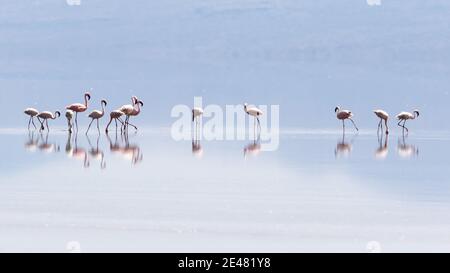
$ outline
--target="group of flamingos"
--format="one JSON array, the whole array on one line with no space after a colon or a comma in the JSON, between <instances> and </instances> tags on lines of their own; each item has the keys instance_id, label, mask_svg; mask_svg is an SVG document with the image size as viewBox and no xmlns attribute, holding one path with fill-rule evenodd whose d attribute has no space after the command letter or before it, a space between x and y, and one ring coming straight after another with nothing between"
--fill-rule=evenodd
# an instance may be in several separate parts
<instances>
[{"instance_id":1,"label":"group of flamingos","mask_svg":"<svg viewBox=\"0 0 450 273\"><path fill-rule=\"evenodd\" d=\"M417 118L420 114L418 110L414 110L412 113L408 112L403 112L399 113L396 117L398 121L398 126L403 127L403 134L405 130L408 134L409 130L405 125L407 120L413 120ZM348 110L342 110L338 105L335 109L335 111L337 118L342 121L344 133L345 131L345 120L350 120L358 132L359 130L355 123L353 119L353 113ZM386 111L378 109L373 111L380 120L378 124L378 128L377 133L383 130L383 121L385 125L385 131L386 135L389 134L389 130L388 123L389 115Z\"/></svg>"},{"instance_id":2,"label":"group of flamingos","mask_svg":"<svg viewBox=\"0 0 450 273\"><path fill-rule=\"evenodd\" d=\"M127 132L130 125L137 130L137 127L129 122L130 118L139 115L144 104L135 96L131 97L132 104L124 105L118 109L110 112L110 120L105 130L107 134L109 127L114 120L117 131L119 121L121 124L121 132ZM75 128L78 132L78 114L87 111L89 102L91 98L91 94L87 91L84 95L85 102L72 104L66 107L66 116L68 123L68 130L72 133L73 125L73 120L75 116ZM31 124L36 128L34 121L35 116L40 123L40 131L45 130L45 126L49 132L48 120L59 118L61 114L58 110L54 113L48 111L40 112L33 108L28 108L23 112L29 116L28 129L30 129ZM398 121L398 126L402 127L404 131L409 132L409 129L405 126L407 121L416 119L420 114L418 110L414 110L412 113L408 112L401 112L396 117ZM107 105L107 100L101 100L101 110L94 110L87 116L92 119L85 134L88 133L93 122L96 121L98 130L100 133L99 121L105 114L105 108ZM353 119L353 113L349 110L342 110L338 105L335 109L337 119L342 121L343 129L345 133L345 120L350 120L358 132L359 130ZM389 114L383 110L374 110L375 115L380 119L377 132L383 131L383 121L385 125L385 133L389 135L389 129L388 124ZM246 102L243 109L248 115L255 117L255 127L257 122L260 129L260 117L264 112L255 106L249 106ZM204 112L202 108L196 107L192 109L192 121L199 125L200 119ZM126 120L121 120L124 115Z\"/></svg>"},{"instance_id":3,"label":"group of flamingos","mask_svg":"<svg viewBox=\"0 0 450 273\"><path fill-rule=\"evenodd\" d=\"M129 122L130 118L139 115L143 106L144 106L143 102L134 95L131 99L132 103L130 104L124 105L118 109L111 112L110 115L110 120L105 130L107 134L109 127L113 121L115 121L116 131L118 127L118 122L121 122L121 132L127 132L130 125L137 130L137 127ZM73 119L75 123L75 127L78 133L78 113L82 113L87 111L89 106L89 102L91 99L91 94L87 91L84 95L84 103L75 103L66 107L65 117L67 118L68 126L68 130L71 134L73 130ZM29 116L28 130L32 124L36 130L37 128L34 122L34 118L36 117L40 124L39 130L41 131L45 130L45 126L49 132L48 119L54 120L60 117L61 113L57 111L54 113L47 111L40 112L33 108L28 108L23 112ZM102 110L94 110L87 116L92 119L86 132L86 135L89 131L93 122L96 121L99 134L100 130L99 120L105 116L105 109L108 103L103 99L101 103ZM125 120L121 119L125 115Z\"/></svg>"}]
</instances>

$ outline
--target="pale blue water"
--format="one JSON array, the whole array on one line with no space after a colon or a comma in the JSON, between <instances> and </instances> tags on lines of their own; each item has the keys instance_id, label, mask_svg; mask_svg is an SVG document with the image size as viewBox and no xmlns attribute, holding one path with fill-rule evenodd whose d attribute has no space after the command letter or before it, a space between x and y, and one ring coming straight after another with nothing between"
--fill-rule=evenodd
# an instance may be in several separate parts
<instances>
[{"instance_id":1,"label":"pale blue water","mask_svg":"<svg viewBox=\"0 0 450 273\"><path fill-rule=\"evenodd\" d=\"M420 135L415 132L405 139L393 132L387 143L387 149L381 150L376 135L365 131L358 135L347 134L343 142L339 131L326 133L307 130L290 130L282 133L280 149L275 152L244 152L253 143L244 141L202 142L200 151L194 150L190 141L174 142L167 129L143 129L137 134L130 134L128 141L119 134L109 133L110 140L104 135L91 134L87 137L82 133L69 139L67 133L56 129L48 135L36 133L28 135L25 131L2 131L0 146L5 155L2 159L0 181L0 251L53 251L64 252L69 242L77 241L83 251L242 251L265 252L288 251L347 251L368 252L375 241L376 251L449 251L449 230L450 195L449 172L450 135L439 132Z\"/></svg>"}]
</instances>

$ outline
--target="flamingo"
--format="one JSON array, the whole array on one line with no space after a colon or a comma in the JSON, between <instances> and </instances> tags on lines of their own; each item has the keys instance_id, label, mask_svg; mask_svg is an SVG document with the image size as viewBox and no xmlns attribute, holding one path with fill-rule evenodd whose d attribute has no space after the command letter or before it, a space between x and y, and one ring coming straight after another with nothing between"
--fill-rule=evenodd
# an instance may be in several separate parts
<instances>
[{"instance_id":1,"label":"flamingo","mask_svg":"<svg viewBox=\"0 0 450 273\"><path fill-rule=\"evenodd\" d=\"M30 128L31 123L33 125L36 130L37 128L34 122L34 117L36 117L39 113L39 111L33 108L26 108L24 111L24 113L30 117L28 125L28 131Z\"/></svg>"},{"instance_id":2,"label":"flamingo","mask_svg":"<svg viewBox=\"0 0 450 273\"><path fill-rule=\"evenodd\" d=\"M406 121L409 120L413 120L417 118L420 114L418 110L414 110L413 113L406 112L402 112L397 115L397 119L399 120L398 125L399 126L403 128L403 133L405 129L409 134L409 131L407 127L405 127ZM403 123L403 124L400 123L404 122Z\"/></svg>"},{"instance_id":3,"label":"flamingo","mask_svg":"<svg viewBox=\"0 0 450 273\"><path fill-rule=\"evenodd\" d=\"M88 117L92 119L90 123L86 132L87 135L91 126L95 119L97 122L97 126L99 134L100 132L99 123L99 119L100 119L104 116L105 112L105 107L107 106L107 102L106 100L102 100L101 102L102 110L95 110L90 113Z\"/></svg>"},{"instance_id":4,"label":"flamingo","mask_svg":"<svg viewBox=\"0 0 450 273\"><path fill-rule=\"evenodd\" d=\"M359 131L359 130L352 118L353 116L352 112L348 110L341 110L339 106L338 105L335 109L335 114L336 112L337 119L342 120L343 127L344 133L345 131L345 120L348 119L352 122L357 131Z\"/></svg>"},{"instance_id":5,"label":"flamingo","mask_svg":"<svg viewBox=\"0 0 450 273\"><path fill-rule=\"evenodd\" d=\"M136 98L136 104L135 102L133 110L129 116L128 114L126 121L125 120L126 125L130 125L136 129L137 130L139 129L134 125L130 123L129 124L129 119L134 116L138 116L139 115L141 111L141 107L145 106L144 105L142 101ZM137 110L136 108L137 106Z\"/></svg>"},{"instance_id":6,"label":"flamingo","mask_svg":"<svg viewBox=\"0 0 450 273\"><path fill-rule=\"evenodd\" d=\"M138 103L138 99L136 96L132 96L131 100L132 102L132 104L124 105L123 106L119 108L119 111L123 113L126 117L126 119L124 125L123 124L124 129L126 129L128 124L129 125L134 126L134 125L127 123L127 121L132 114L135 109L135 105ZM137 129L136 127L133 128Z\"/></svg>"},{"instance_id":7,"label":"flamingo","mask_svg":"<svg viewBox=\"0 0 450 273\"><path fill-rule=\"evenodd\" d=\"M193 140L198 140L199 138L198 134L201 116L202 116L204 112L202 108L198 107L194 107L192 110L192 122L195 122L195 135Z\"/></svg>"},{"instance_id":8,"label":"flamingo","mask_svg":"<svg viewBox=\"0 0 450 273\"><path fill-rule=\"evenodd\" d=\"M78 124L77 119L78 113L85 112L88 108L88 102L91 98L91 96L89 92L87 92L84 94L85 104L78 103L72 104L66 107L67 110L73 110L71 111L75 112L75 124L78 131Z\"/></svg>"},{"instance_id":9,"label":"flamingo","mask_svg":"<svg viewBox=\"0 0 450 273\"><path fill-rule=\"evenodd\" d=\"M119 110L115 110L110 113L110 120L106 128L105 132L108 133L108 129L113 120L115 120L116 130L117 132L117 126L118 128L117 121L118 121L122 124L121 127L121 132L124 125L124 121L120 118L125 114L121 111Z\"/></svg>"},{"instance_id":10,"label":"flamingo","mask_svg":"<svg viewBox=\"0 0 450 273\"><path fill-rule=\"evenodd\" d=\"M45 121L47 129L49 132L48 119L56 120L55 119L59 118L61 114L60 113L59 111L56 111L54 114L48 111L45 111L40 113L37 116L38 119L41 124L41 128L40 129L41 131L45 129L44 125L44 121ZM41 120L42 118L42 122Z\"/></svg>"},{"instance_id":11,"label":"flamingo","mask_svg":"<svg viewBox=\"0 0 450 273\"><path fill-rule=\"evenodd\" d=\"M380 121L378 125L377 134L380 130L380 128L383 129L383 127L382 122L384 121L386 128L386 134L389 134L388 122L389 116L387 112L379 109L372 112L374 112L376 116L380 118Z\"/></svg>"},{"instance_id":12,"label":"flamingo","mask_svg":"<svg viewBox=\"0 0 450 273\"><path fill-rule=\"evenodd\" d=\"M199 118L203 115L204 112L202 108L198 107L194 107L192 110L192 122L197 121L197 123L199 122Z\"/></svg>"},{"instance_id":13,"label":"flamingo","mask_svg":"<svg viewBox=\"0 0 450 273\"><path fill-rule=\"evenodd\" d=\"M66 110L65 116L67 120L68 124L68 129L69 133L72 133L73 124L72 121L74 116L74 112L71 110Z\"/></svg>"},{"instance_id":14,"label":"flamingo","mask_svg":"<svg viewBox=\"0 0 450 273\"><path fill-rule=\"evenodd\" d=\"M263 115L263 111L258 108L254 106L251 106L249 107L248 103L244 103L244 110L249 116L253 116L258 123L259 128L261 128L260 121L259 117Z\"/></svg>"}]
</instances>

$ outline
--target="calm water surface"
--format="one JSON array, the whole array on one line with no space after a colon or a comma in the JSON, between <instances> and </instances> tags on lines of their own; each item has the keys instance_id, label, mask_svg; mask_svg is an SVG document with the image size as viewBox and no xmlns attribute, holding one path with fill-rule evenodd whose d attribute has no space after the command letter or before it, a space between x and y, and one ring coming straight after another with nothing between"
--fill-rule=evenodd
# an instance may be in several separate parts
<instances>
[{"instance_id":1,"label":"calm water surface","mask_svg":"<svg viewBox=\"0 0 450 273\"><path fill-rule=\"evenodd\" d=\"M393 134L387 140L368 133L343 135L339 132L292 130L282 132L280 149L275 152L261 152L257 143L241 141L208 142L192 143L188 141L174 142L166 129L147 129L126 138L113 132L106 136L93 133L87 137L83 132L72 136L58 129L50 134L4 129L0 134L1 160L0 171L0 251L84 251L216 252L353 251L359 252L378 251L450 251L450 134L440 132L411 134L408 138Z\"/></svg>"}]
</instances>

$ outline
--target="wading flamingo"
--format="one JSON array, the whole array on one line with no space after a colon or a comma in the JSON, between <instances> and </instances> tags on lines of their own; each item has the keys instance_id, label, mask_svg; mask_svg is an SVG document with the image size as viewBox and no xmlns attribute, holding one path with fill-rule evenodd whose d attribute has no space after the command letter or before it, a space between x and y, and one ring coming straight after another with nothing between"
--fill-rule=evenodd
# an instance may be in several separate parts
<instances>
[{"instance_id":1,"label":"wading flamingo","mask_svg":"<svg viewBox=\"0 0 450 273\"><path fill-rule=\"evenodd\" d=\"M136 96L132 96L132 99L131 97L132 104L124 105L118 109L121 112L127 117L123 126L124 130L126 130L128 125L134 126L134 125L127 123L127 121L132 114L135 109L135 106L138 102L138 100ZM137 128L135 127L134 128L137 130Z\"/></svg>"},{"instance_id":2,"label":"wading flamingo","mask_svg":"<svg viewBox=\"0 0 450 273\"><path fill-rule=\"evenodd\" d=\"M259 117L263 115L263 111L258 108L254 106L249 106L248 103L244 103L244 110L249 116L253 116L258 123L259 128L261 128L260 121ZM256 122L255 125L256 127Z\"/></svg>"},{"instance_id":3,"label":"wading flamingo","mask_svg":"<svg viewBox=\"0 0 450 273\"><path fill-rule=\"evenodd\" d=\"M200 121L202 115L204 112L202 108L198 107L194 107L192 110L192 122L195 122L195 133L193 137L193 141L195 140L199 140Z\"/></svg>"},{"instance_id":4,"label":"wading flamingo","mask_svg":"<svg viewBox=\"0 0 450 273\"><path fill-rule=\"evenodd\" d=\"M121 132L124 125L124 121L120 118L125 114L121 111L119 110L115 110L110 113L110 120L106 128L105 132L108 133L109 131L108 129L113 120L115 121L116 129L117 132L118 125L117 121L119 121L121 124Z\"/></svg>"},{"instance_id":5,"label":"wading flamingo","mask_svg":"<svg viewBox=\"0 0 450 273\"><path fill-rule=\"evenodd\" d=\"M134 108L131 114L127 116L127 118L125 122L127 126L130 125L136 129L134 130L138 130L137 126L133 125L134 124L129 123L129 119L132 117L137 116L139 115L141 111L141 107L145 106L144 105L142 101L136 98L136 102L134 106Z\"/></svg>"},{"instance_id":6,"label":"wading flamingo","mask_svg":"<svg viewBox=\"0 0 450 273\"><path fill-rule=\"evenodd\" d=\"M380 130L381 129L382 131L383 127L382 122L384 121L386 129L386 134L389 134L388 122L389 116L387 112L379 109L372 112L374 112L376 116L380 118L380 121L378 125L377 134Z\"/></svg>"},{"instance_id":7,"label":"wading flamingo","mask_svg":"<svg viewBox=\"0 0 450 273\"><path fill-rule=\"evenodd\" d=\"M359 130L352 118L353 116L352 112L348 110L341 110L339 106L338 105L335 109L335 111L337 119L342 120L343 127L344 133L345 131L345 120L348 119L352 122L356 130L359 131Z\"/></svg>"},{"instance_id":8,"label":"wading flamingo","mask_svg":"<svg viewBox=\"0 0 450 273\"><path fill-rule=\"evenodd\" d=\"M71 111L75 112L75 122L76 128L78 131L78 124L77 119L78 113L80 113L85 112L88 108L88 102L91 98L91 96L89 92L87 92L84 94L85 104L78 103L72 104L66 107L67 110L73 110Z\"/></svg>"},{"instance_id":9,"label":"wading flamingo","mask_svg":"<svg viewBox=\"0 0 450 273\"><path fill-rule=\"evenodd\" d=\"M49 119L55 120L55 119L59 118L61 114L60 113L59 111L56 111L54 114L48 111L46 111L39 113L37 116L38 119L41 124L41 128L40 129L41 131L45 129L44 124L44 120L48 131L49 131L48 120ZM42 122L41 120L42 118Z\"/></svg>"},{"instance_id":10,"label":"wading flamingo","mask_svg":"<svg viewBox=\"0 0 450 273\"><path fill-rule=\"evenodd\" d=\"M65 116L67 120L68 124L68 129L69 133L72 133L73 123L72 121L74 117L74 112L71 110L66 110Z\"/></svg>"},{"instance_id":11,"label":"wading flamingo","mask_svg":"<svg viewBox=\"0 0 450 273\"><path fill-rule=\"evenodd\" d=\"M104 116L105 112L105 107L107 106L107 102L106 100L102 100L101 102L102 110L95 110L90 113L88 117L92 119L90 123L86 132L87 135L91 126L95 119L97 122L97 128L100 135L99 120Z\"/></svg>"},{"instance_id":12,"label":"wading flamingo","mask_svg":"<svg viewBox=\"0 0 450 273\"><path fill-rule=\"evenodd\" d=\"M418 110L414 110L413 113L405 112L401 112L401 113L397 115L397 119L399 120L398 125L399 126L403 128L403 133L405 129L409 134L409 131L407 127L405 127L406 121L409 120L413 120L417 118L420 114ZM403 124L400 123L404 122L403 123Z\"/></svg>"},{"instance_id":13,"label":"wading flamingo","mask_svg":"<svg viewBox=\"0 0 450 273\"><path fill-rule=\"evenodd\" d=\"M30 128L31 123L33 125L36 130L37 128L34 122L34 117L36 117L39 113L39 111L33 108L28 108L24 110L24 113L30 117L28 124L28 131Z\"/></svg>"},{"instance_id":14,"label":"wading flamingo","mask_svg":"<svg viewBox=\"0 0 450 273\"><path fill-rule=\"evenodd\" d=\"M192 110L192 122L197 121L198 124L199 122L199 120L201 116L202 116L204 112L202 108L198 107L194 107Z\"/></svg>"}]
</instances>

